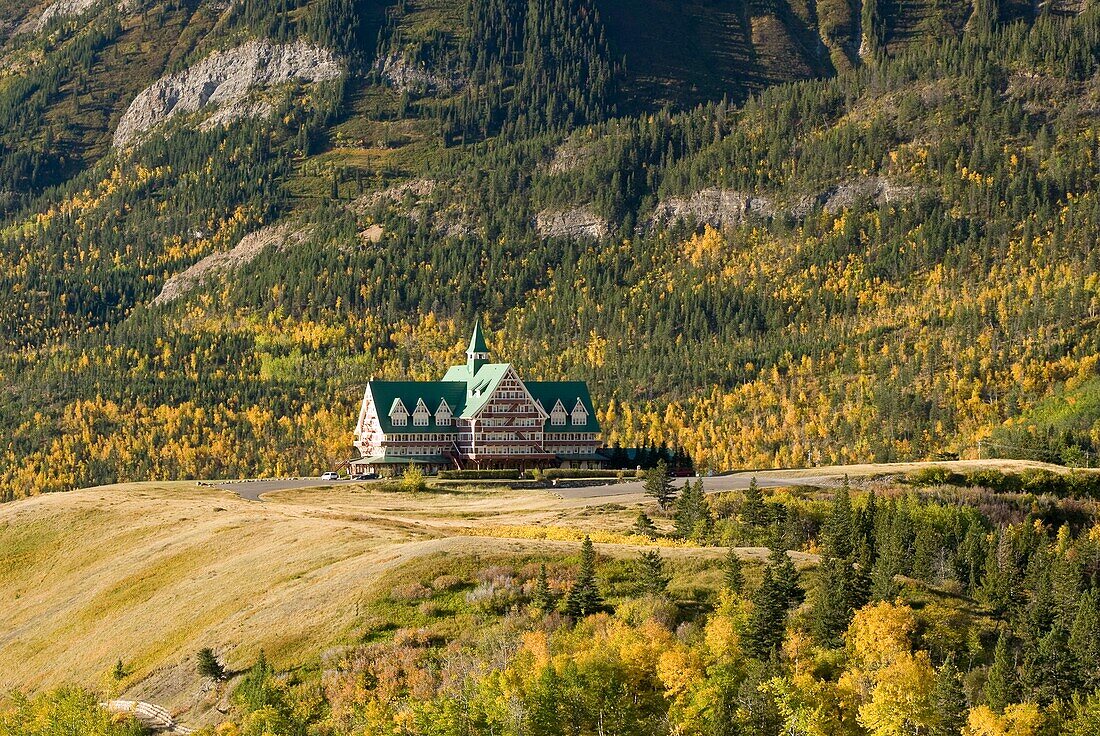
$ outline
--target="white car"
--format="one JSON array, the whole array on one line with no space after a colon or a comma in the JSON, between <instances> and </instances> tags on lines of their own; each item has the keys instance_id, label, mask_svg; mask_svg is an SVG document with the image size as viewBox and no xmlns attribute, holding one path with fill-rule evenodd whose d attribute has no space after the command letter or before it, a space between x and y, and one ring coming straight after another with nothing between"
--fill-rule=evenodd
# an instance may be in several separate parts
<instances>
[{"instance_id":1,"label":"white car","mask_svg":"<svg viewBox=\"0 0 1100 736\"><path fill-rule=\"evenodd\" d=\"M340 478L337 472L329 471L322 474L321 479L326 481L333 480L337 480Z\"/></svg>"}]
</instances>

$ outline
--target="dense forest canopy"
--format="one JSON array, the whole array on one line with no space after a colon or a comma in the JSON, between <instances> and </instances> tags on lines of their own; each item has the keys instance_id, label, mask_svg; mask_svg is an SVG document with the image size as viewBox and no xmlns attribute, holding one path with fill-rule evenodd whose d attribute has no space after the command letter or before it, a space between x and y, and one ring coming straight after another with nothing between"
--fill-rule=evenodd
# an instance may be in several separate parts
<instances>
[{"instance_id":1,"label":"dense forest canopy","mask_svg":"<svg viewBox=\"0 0 1100 736\"><path fill-rule=\"evenodd\" d=\"M997 452L1080 465L1095 464L1100 447L1098 201L1100 16L1052 4L1036 15L1010 4L923 8L920 23L886 2L865 4L860 18L825 13L808 25L797 6L745 9L755 52L717 38L700 4L684 12L698 27L660 76L645 51L670 41L632 30L624 10L585 0L367 2L350 0L253 0L231 4L176 0L143 5L139 12L99 5L83 16L54 15L35 31L30 7L8 9L0 70L0 376L0 491L4 498L128 479L311 473L349 458L354 408L369 376L432 378L458 356L475 313L486 317L495 354L534 378L573 376L590 382L609 444L684 446L701 465L719 468L915 458ZM344 74L334 81L279 80L224 107L262 112L224 121L214 105L181 112L121 147L110 140L132 99L163 75L182 75L256 37L337 54ZM725 77L728 95L687 72L690 48L711 76L733 67L755 72ZM822 48L783 77L772 62L784 47L812 48ZM183 270L243 243L259 244L184 280ZM707 65L719 46L732 55Z\"/></svg>"}]
</instances>

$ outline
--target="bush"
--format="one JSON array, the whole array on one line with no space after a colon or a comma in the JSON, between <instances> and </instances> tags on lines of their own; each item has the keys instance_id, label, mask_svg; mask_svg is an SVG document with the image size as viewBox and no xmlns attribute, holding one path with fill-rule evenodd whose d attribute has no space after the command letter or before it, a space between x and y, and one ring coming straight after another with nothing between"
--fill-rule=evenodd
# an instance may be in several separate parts
<instances>
[{"instance_id":1,"label":"bush","mask_svg":"<svg viewBox=\"0 0 1100 736\"><path fill-rule=\"evenodd\" d=\"M546 480L586 478L618 478L621 471L615 470L605 470L597 469L591 470L568 468L551 468L542 471L542 478ZM527 477L532 477L529 472Z\"/></svg>"},{"instance_id":2,"label":"bush","mask_svg":"<svg viewBox=\"0 0 1100 736\"><path fill-rule=\"evenodd\" d=\"M522 477L519 469L502 469L500 470L455 470L439 471L438 478L446 480L518 480Z\"/></svg>"},{"instance_id":3,"label":"bush","mask_svg":"<svg viewBox=\"0 0 1100 736\"><path fill-rule=\"evenodd\" d=\"M435 578L432 583L432 588L437 591L450 591L462 587L464 583L463 579L455 575L447 574L443 574Z\"/></svg>"},{"instance_id":4,"label":"bush","mask_svg":"<svg viewBox=\"0 0 1100 736\"><path fill-rule=\"evenodd\" d=\"M916 486L961 485L964 480L962 476L943 466L931 466L909 473L905 478L908 483Z\"/></svg>"},{"instance_id":5,"label":"bush","mask_svg":"<svg viewBox=\"0 0 1100 736\"><path fill-rule=\"evenodd\" d=\"M419 582L414 582L396 586L390 590L390 598L395 601L419 601L430 597L433 593L432 589Z\"/></svg>"}]
</instances>

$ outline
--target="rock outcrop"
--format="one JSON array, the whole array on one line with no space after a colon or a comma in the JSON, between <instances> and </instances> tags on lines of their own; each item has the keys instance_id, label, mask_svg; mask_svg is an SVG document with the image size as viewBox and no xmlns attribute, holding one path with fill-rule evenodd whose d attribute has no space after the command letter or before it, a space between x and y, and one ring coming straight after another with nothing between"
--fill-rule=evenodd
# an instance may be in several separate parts
<instances>
[{"instance_id":1,"label":"rock outcrop","mask_svg":"<svg viewBox=\"0 0 1100 736\"><path fill-rule=\"evenodd\" d=\"M587 209L581 207L564 210L545 210L537 214L535 223L537 232L543 237L566 237L597 240L606 236L609 231L608 223Z\"/></svg>"},{"instance_id":2,"label":"rock outcrop","mask_svg":"<svg viewBox=\"0 0 1100 736\"><path fill-rule=\"evenodd\" d=\"M704 189L689 195L670 197L659 202L648 221L648 227L659 227L682 223L701 225L708 224L716 228L730 227L750 221L786 216L802 220L819 207L832 214L851 207L861 200L869 200L878 205L910 200L917 195L917 188L899 185L885 177L876 176L844 182L817 194L797 197L793 201L733 190L713 188Z\"/></svg>"},{"instance_id":3,"label":"rock outcrop","mask_svg":"<svg viewBox=\"0 0 1100 736\"><path fill-rule=\"evenodd\" d=\"M707 188L685 197L671 197L658 203L650 220L651 225L660 226L683 223L709 224L713 227L720 228L742 223L751 218L765 219L774 216L776 209L772 200L766 197L729 189Z\"/></svg>"},{"instance_id":4,"label":"rock outcrop","mask_svg":"<svg viewBox=\"0 0 1100 736\"><path fill-rule=\"evenodd\" d=\"M909 200L916 196L916 188L898 185L885 177L880 176L848 181L841 184L824 194L823 208L830 213L835 213L852 206L860 200L871 200L877 205Z\"/></svg>"},{"instance_id":5,"label":"rock outcrop","mask_svg":"<svg viewBox=\"0 0 1100 736\"><path fill-rule=\"evenodd\" d=\"M411 62L397 51L378 58L374 68L384 80L400 92L433 93L450 94L465 86L465 79L459 72L452 70L436 70L421 62Z\"/></svg>"},{"instance_id":6,"label":"rock outcrop","mask_svg":"<svg viewBox=\"0 0 1100 736\"><path fill-rule=\"evenodd\" d=\"M307 231L297 230L287 223L262 228L241 238L237 245L229 251L215 252L203 258L185 270L169 278L153 301L153 305L165 304L183 296L219 274L238 269L256 259L264 249L273 246L281 250L286 250L304 241L308 235Z\"/></svg>"},{"instance_id":7,"label":"rock outcrop","mask_svg":"<svg viewBox=\"0 0 1100 736\"><path fill-rule=\"evenodd\" d=\"M330 51L309 44L303 41L282 45L265 40L253 40L235 49L213 53L194 66L159 80L137 96L121 119L114 136L114 145L123 146L135 140L140 134L178 114L189 114L211 105L222 106L230 111L219 116L219 123L253 114L265 108L243 103L249 92L294 80L317 82L338 78L343 72L343 66Z\"/></svg>"}]
</instances>

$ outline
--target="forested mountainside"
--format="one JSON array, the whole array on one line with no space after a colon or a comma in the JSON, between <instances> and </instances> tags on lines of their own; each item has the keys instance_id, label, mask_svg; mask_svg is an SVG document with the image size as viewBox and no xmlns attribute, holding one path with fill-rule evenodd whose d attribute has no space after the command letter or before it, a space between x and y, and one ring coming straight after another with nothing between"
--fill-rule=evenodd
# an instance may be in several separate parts
<instances>
[{"instance_id":1,"label":"forested mountainside","mask_svg":"<svg viewBox=\"0 0 1100 736\"><path fill-rule=\"evenodd\" d=\"M973 454L975 444L1078 464L1095 461L1100 445L1100 295L1097 182L1100 150L1100 16L1073 4L802 3L614 3L595 0L426 0L393 4L350 0L59 1L52 4L6 3L0 11L0 377L0 492L7 497L122 479L304 473L347 459L355 408L369 376L434 378L459 355L475 313L485 315L493 351L531 377L575 376L589 381L610 443L683 445L702 464L721 467Z\"/></svg>"}]
</instances>

